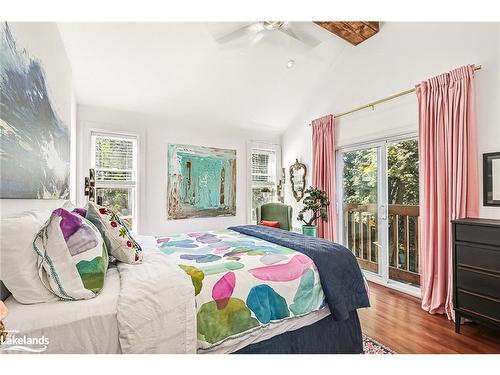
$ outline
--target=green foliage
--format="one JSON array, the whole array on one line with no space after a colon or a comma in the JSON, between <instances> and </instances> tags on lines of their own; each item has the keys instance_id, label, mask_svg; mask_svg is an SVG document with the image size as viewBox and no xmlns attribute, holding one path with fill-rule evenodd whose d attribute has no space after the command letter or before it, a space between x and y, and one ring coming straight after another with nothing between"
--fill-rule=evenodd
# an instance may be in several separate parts
<instances>
[{"instance_id":1,"label":"green foliage","mask_svg":"<svg viewBox=\"0 0 500 375\"><path fill-rule=\"evenodd\" d=\"M345 203L358 203L365 204L377 202L377 151L374 148L344 153L344 191Z\"/></svg>"},{"instance_id":2,"label":"green foliage","mask_svg":"<svg viewBox=\"0 0 500 375\"><path fill-rule=\"evenodd\" d=\"M328 219L326 210L330 203L327 196L326 192L317 188L310 187L305 190L305 196L303 202L303 208L301 209L297 218L298 220L303 222L307 225L313 225L315 221L319 218L326 220ZM304 213L310 212L310 218L307 222L304 218Z\"/></svg>"},{"instance_id":3,"label":"green foliage","mask_svg":"<svg viewBox=\"0 0 500 375\"><path fill-rule=\"evenodd\" d=\"M97 195L102 197L102 205L116 213L124 222L128 229L132 229L132 211L129 198L131 193L131 190L127 188L97 188Z\"/></svg>"},{"instance_id":4,"label":"green foliage","mask_svg":"<svg viewBox=\"0 0 500 375\"><path fill-rule=\"evenodd\" d=\"M388 147L387 155L388 161L388 176L389 204L396 204L419 205L419 195L418 170L419 166L418 157L418 143L414 140L409 141L404 141L393 144Z\"/></svg>"},{"instance_id":5,"label":"green foliage","mask_svg":"<svg viewBox=\"0 0 500 375\"><path fill-rule=\"evenodd\" d=\"M120 216L127 216L132 214L129 208L129 190L125 188L97 188L97 196L102 196L103 200L103 206L115 212Z\"/></svg>"},{"instance_id":6,"label":"green foliage","mask_svg":"<svg viewBox=\"0 0 500 375\"><path fill-rule=\"evenodd\" d=\"M418 142L415 140L408 140L389 145L387 149L388 182L389 204L395 204L418 205L419 201L418 170ZM377 203L377 152L375 148L355 151L344 153L344 170L343 174L345 203L357 203L362 204Z\"/></svg>"}]
</instances>

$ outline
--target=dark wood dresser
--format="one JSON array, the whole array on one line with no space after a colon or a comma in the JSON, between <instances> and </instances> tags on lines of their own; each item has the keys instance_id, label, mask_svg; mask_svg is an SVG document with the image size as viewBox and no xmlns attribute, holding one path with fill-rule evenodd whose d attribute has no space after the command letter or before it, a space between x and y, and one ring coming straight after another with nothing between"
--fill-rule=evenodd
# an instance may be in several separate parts
<instances>
[{"instance_id":1,"label":"dark wood dresser","mask_svg":"<svg viewBox=\"0 0 500 375\"><path fill-rule=\"evenodd\" d=\"M452 221L453 232L453 279L454 285L453 300L456 317L455 322L455 332L460 333L460 324L462 316L500 329L500 220L480 219L460 219Z\"/></svg>"}]
</instances>

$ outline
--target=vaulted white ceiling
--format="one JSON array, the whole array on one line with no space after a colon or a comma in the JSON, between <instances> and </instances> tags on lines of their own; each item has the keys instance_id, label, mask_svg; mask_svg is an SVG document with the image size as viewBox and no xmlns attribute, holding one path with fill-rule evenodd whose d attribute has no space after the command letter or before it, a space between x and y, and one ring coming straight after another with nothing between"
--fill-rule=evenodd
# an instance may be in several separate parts
<instances>
[{"instance_id":1,"label":"vaulted white ceiling","mask_svg":"<svg viewBox=\"0 0 500 375\"><path fill-rule=\"evenodd\" d=\"M327 73L344 49L354 48L346 42L311 22L298 22L291 25L322 42L313 48L299 42L280 32L265 31L263 37L257 42L248 37L224 44L219 44L214 37L231 32L246 23L59 23L59 29L73 70L78 104L82 104L199 121L209 119L211 124L282 132L301 110L301 106L318 84L332 78ZM295 61L293 69L287 69L287 62L291 59Z\"/></svg>"}]
</instances>

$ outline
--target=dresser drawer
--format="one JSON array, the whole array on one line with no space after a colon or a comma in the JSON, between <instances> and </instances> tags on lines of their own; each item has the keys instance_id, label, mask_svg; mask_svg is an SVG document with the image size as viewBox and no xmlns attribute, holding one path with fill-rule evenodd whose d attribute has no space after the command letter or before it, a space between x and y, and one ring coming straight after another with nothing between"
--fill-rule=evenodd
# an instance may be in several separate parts
<instances>
[{"instance_id":1,"label":"dresser drawer","mask_svg":"<svg viewBox=\"0 0 500 375\"><path fill-rule=\"evenodd\" d=\"M466 292L467 291L458 290L457 296L456 307L463 310L467 312L475 313L483 317L495 320L495 321L500 323L500 300L496 300L482 297L481 296Z\"/></svg>"},{"instance_id":2,"label":"dresser drawer","mask_svg":"<svg viewBox=\"0 0 500 375\"><path fill-rule=\"evenodd\" d=\"M499 227L474 225L462 224L457 223L455 229L455 239L458 241L462 241L471 242L490 245L497 246L497 251L500 252L500 232Z\"/></svg>"},{"instance_id":3,"label":"dresser drawer","mask_svg":"<svg viewBox=\"0 0 500 375\"><path fill-rule=\"evenodd\" d=\"M467 266L475 267L494 272L500 273L500 252L493 248L479 245L456 243L456 261L458 266L464 265Z\"/></svg>"},{"instance_id":4,"label":"dresser drawer","mask_svg":"<svg viewBox=\"0 0 500 375\"><path fill-rule=\"evenodd\" d=\"M457 286L458 288L495 298L500 300L500 274L497 275L460 268L457 269Z\"/></svg>"}]
</instances>

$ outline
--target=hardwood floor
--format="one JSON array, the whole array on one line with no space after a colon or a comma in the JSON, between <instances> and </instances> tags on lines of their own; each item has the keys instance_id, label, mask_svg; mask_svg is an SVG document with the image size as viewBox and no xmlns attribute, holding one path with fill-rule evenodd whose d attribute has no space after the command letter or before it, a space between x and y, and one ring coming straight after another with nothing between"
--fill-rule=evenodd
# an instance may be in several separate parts
<instances>
[{"instance_id":1,"label":"hardwood floor","mask_svg":"<svg viewBox=\"0 0 500 375\"><path fill-rule=\"evenodd\" d=\"M363 332L367 335L401 354L408 353L422 354L437 353L493 353L500 354L500 331L469 322L462 325L461 334L456 334L454 330L454 323L442 315L431 315L421 309L419 299L397 291L369 282L371 308L358 310Z\"/></svg>"}]
</instances>

